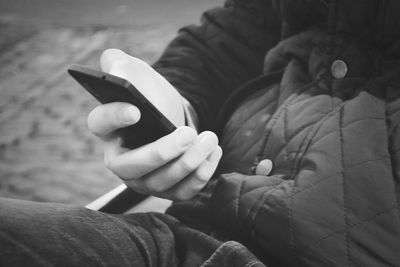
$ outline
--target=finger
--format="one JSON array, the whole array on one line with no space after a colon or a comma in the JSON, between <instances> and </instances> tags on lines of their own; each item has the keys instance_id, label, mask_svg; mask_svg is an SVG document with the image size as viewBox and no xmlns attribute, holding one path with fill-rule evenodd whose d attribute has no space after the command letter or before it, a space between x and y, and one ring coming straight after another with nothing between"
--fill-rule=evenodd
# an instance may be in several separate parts
<instances>
[{"instance_id":1,"label":"finger","mask_svg":"<svg viewBox=\"0 0 400 267\"><path fill-rule=\"evenodd\" d=\"M110 168L116 175L125 180L136 179L164 165L182 154L190 147L197 137L196 131L192 128L185 126L183 126L178 128L172 133L159 139L156 141L138 148L116 156L110 159Z\"/></svg>"},{"instance_id":2,"label":"finger","mask_svg":"<svg viewBox=\"0 0 400 267\"><path fill-rule=\"evenodd\" d=\"M149 100L155 96L148 94L147 88L158 88L162 89L166 87L173 87L170 83L147 63L137 58L131 56L118 49L106 49L102 54L100 60L101 67L104 71L127 80L130 82L144 94Z\"/></svg>"},{"instance_id":3,"label":"finger","mask_svg":"<svg viewBox=\"0 0 400 267\"><path fill-rule=\"evenodd\" d=\"M101 138L105 137L114 130L132 125L138 122L140 119L141 114L138 108L130 104L126 103L119 102L115 102L97 106L91 111L88 117L87 122L89 130L94 134Z\"/></svg>"},{"instance_id":4,"label":"finger","mask_svg":"<svg viewBox=\"0 0 400 267\"><path fill-rule=\"evenodd\" d=\"M214 133L207 131L200 134L198 138L194 143L183 155L172 162L148 174L140 179L143 184L152 191L157 192L162 192L170 188L178 183L195 170L203 163L210 154L218 145L218 138Z\"/></svg>"},{"instance_id":5,"label":"finger","mask_svg":"<svg viewBox=\"0 0 400 267\"><path fill-rule=\"evenodd\" d=\"M111 167L111 163L114 159L120 155L129 151L129 149L123 146L123 141L121 137L116 137L105 142L104 147L104 162L106 167L110 169Z\"/></svg>"},{"instance_id":6,"label":"finger","mask_svg":"<svg viewBox=\"0 0 400 267\"><path fill-rule=\"evenodd\" d=\"M264 175L266 176L271 172L273 165L272 161L268 159L263 159L265 160L260 161L257 166L256 169L256 175Z\"/></svg>"},{"instance_id":7,"label":"finger","mask_svg":"<svg viewBox=\"0 0 400 267\"><path fill-rule=\"evenodd\" d=\"M158 109L174 124L177 126L181 125L184 121L184 116L181 97L175 88L162 76L147 63L137 58L131 56L118 49L108 49L103 52L100 61L103 70L119 77L126 79L132 84ZM160 97L160 92L162 92L162 97ZM172 104L175 108L170 108Z\"/></svg>"},{"instance_id":8,"label":"finger","mask_svg":"<svg viewBox=\"0 0 400 267\"><path fill-rule=\"evenodd\" d=\"M112 68L113 64L114 63L118 61L122 62L126 60L127 60L127 54L122 51L123 50L117 49L105 49L101 55L100 60L100 65L102 70L109 73L111 68Z\"/></svg>"},{"instance_id":9,"label":"finger","mask_svg":"<svg viewBox=\"0 0 400 267\"><path fill-rule=\"evenodd\" d=\"M207 183L214 173L217 167L222 155L222 150L220 146L217 146L212 152L206 160L192 173L188 176L181 182L166 192L165 191L165 195L170 196L176 200L186 200L191 198L195 196Z\"/></svg>"}]
</instances>

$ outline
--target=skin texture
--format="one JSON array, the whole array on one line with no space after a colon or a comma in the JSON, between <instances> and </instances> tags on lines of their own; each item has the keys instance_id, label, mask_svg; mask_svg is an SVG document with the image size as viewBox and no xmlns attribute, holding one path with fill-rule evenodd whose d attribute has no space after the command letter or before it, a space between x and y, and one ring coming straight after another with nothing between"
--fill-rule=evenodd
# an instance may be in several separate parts
<instances>
[{"instance_id":1,"label":"skin texture","mask_svg":"<svg viewBox=\"0 0 400 267\"><path fill-rule=\"evenodd\" d=\"M88 115L88 126L90 131L104 141L104 160L107 167L118 176L131 188L135 191L173 200L179 200L190 199L204 187L214 172L222 155L222 150L218 143L218 138L214 133L207 131L197 134L196 130L187 126L183 126L185 121L181 96L165 79L144 62L115 49L110 49L103 52L101 59L101 66L104 71L128 80L139 90L169 119L178 127L174 132L150 144L131 150L121 146L121 139L115 134L115 130L137 123L140 119L140 111L133 105L117 102L98 106Z\"/></svg>"},{"instance_id":2,"label":"skin texture","mask_svg":"<svg viewBox=\"0 0 400 267\"><path fill-rule=\"evenodd\" d=\"M218 138L213 132L207 131L198 134L195 129L184 126L185 116L183 109L181 96L172 85L146 63L136 58L132 57L117 49L110 49L103 52L100 60L103 71L127 79L144 95L171 121L178 127L174 132L154 142L132 150L121 146L122 141L114 131L120 128L135 124L140 120L140 110L131 104L118 102L100 105L93 110L88 117L88 126L91 132L104 141L104 161L106 166L132 189L138 192L173 200L184 200L192 198L204 187L215 171L222 155L222 150L218 143ZM272 168L272 162L268 160L262 160L256 170L258 175L268 175Z\"/></svg>"}]
</instances>

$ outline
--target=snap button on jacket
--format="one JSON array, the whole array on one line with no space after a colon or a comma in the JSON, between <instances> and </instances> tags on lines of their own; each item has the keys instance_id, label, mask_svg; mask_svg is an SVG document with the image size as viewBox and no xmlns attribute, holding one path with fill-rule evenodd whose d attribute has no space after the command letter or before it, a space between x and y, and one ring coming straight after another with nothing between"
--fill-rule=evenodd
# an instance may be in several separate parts
<instances>
[{"instance_id":1,"label":"snap button on jacket","mask_svg":"<svg viewBox=\"0 0 400 267\"><path fill-rule=\"evenodd\" d=\"M169 212L186 223L210 233L224 241L234 240L243 244L268 266L400 266L400 75L400 0L333 0L329 1L297 0L278 1L256 0L234 0L226 2L225 6L205 13L201 25L184 28L155 66L192 104L198 112L203 129L213 129L219 132L224 155L217 172L205 189L193 200L174 204ZM255 166L263 159L270 159L274 164L273 172L266 176L254 175Z\"/></svg>"},{"instance_id":2,"label":"snap button on jacket","mask_svg":"<svg viewBox=\"0 0 400 267\"><path fill-rule=\"evenodd\" d=\"M348 70L347 67L346 63L342 60L334 60L331 66L331 73L334 78L339 79L343 79L346 75Z\"/></svg>"}]
</instances>

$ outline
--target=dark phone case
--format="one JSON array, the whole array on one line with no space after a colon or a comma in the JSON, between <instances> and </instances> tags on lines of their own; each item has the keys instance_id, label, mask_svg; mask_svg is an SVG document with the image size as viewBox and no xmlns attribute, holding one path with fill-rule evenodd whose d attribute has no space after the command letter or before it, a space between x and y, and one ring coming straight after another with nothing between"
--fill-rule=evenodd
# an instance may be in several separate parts
<instances>
[{"instance_id":1,"label":"dark phone case","mask_svg":"<svg viewBox=\"0 0 400 267\"><path fill-rule=\"evenodd\" d=\"M130 103L138 107L141 112L141 117L138 123L128 127L119 129L118 134L123 138L125 147L132 148L139 147L156 140L174 131L176 127L156 108L130 83L123 79L110 74L88 68L88 67L77 65L72 65L68 70L69 74L75 79L90 93L103 104L113 102L125 102Z\"/></svg>"}]
</instances>

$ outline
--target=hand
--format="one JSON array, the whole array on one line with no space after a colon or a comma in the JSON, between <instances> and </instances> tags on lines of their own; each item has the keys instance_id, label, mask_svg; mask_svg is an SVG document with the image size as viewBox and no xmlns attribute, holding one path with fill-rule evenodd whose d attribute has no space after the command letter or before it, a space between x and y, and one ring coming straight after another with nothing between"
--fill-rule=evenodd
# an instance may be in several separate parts
<instances>
[{"instance_id":1,"label":"hand","mask_svg":"<svg viewBox=\"0 0 400 267\"><path fill-rule=\"evenodd\" d=\"M142 60L130 56L118 49L108 49L103 52L100 59L101 67L103 71L125 79L135 86L147 99L177 127L185 124L185 119L182 102L182 97L176 89L163 77L150 66Z\"/></svg>"},{"instance_id":2,"label":"hand","mask_svg":"<svg viewBox=\"0 0 400 267\"><path fill-rule=\"evenodd\" d=\"M104 157L106 166L126 183L129 187L138 192L175 200L182 200L192 198L206 184L214 172L222 155L222 150L218 145L218 140L215 134L207 131L198 135L194 129L183 126L184 118L179 93L163 78L149 66L145 63L129 56L118 50L106 50L101 58L101 65L104 70L128 80L137 88L178 127L174 132L154 142L132 150L123 147L121 138L116 135L116 130L137 123L140 119L140 111L133 105L126 103L112 103L98 106L88 115L88 128L105 142L105 153ZM172 103L166 103L168 98Z\"/></svg>"},{"instance_id":3,"label":"hand","mask_svg":"<svg viewBox=\"0 0 400 267\"><path fill-rule=\"evenodd\" d=\"M273 164L271 160L267 159L263 159L257 164L255 172L255 175L261 175L268 176L272 170L273 166Z\"/></svg>"}]
</instances>

